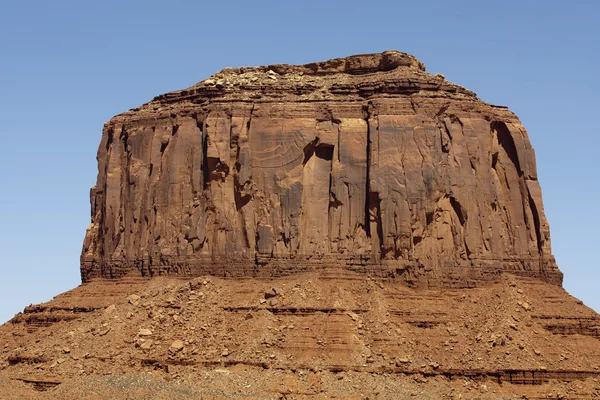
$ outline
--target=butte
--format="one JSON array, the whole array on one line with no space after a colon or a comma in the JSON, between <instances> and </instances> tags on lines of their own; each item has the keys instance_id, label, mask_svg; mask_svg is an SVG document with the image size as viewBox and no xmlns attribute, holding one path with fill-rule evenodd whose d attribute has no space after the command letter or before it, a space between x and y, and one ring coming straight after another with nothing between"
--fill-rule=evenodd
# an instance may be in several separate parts
<instances>
[{"instance_id":1,"label":"butte","mask_svg":"<svg viewBox=\"0 0 600 400\"><path fill-rule=\"evenodd\" d=\"M600 394L600 317L562 289L562 276L551 253L549 226L545 217L534 152L525 129L508 108L485 103L469 90L426 72L424 64L408 54L391 51L305 64L227 68L190 88L165 94L106 122L98 152L98 179L90 194L92 220L86 234L81 257L82 285L43 304L28 307L0 328L0 398L122 399L245 398L249 399L376 398L597 398Z\"/></svg>"}]
</instances>

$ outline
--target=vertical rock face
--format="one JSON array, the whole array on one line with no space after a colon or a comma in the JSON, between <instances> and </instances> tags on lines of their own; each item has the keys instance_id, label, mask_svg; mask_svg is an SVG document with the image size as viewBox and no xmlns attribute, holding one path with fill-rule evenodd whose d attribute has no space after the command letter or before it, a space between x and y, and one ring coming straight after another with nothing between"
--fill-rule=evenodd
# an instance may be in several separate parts
<instances>
[{"instance_id":1,"label":"vertical rock face","mask_svg":"<svg viewBox=\"0 0 600 400\"><path fill-rule=\"evenodd\" d=\"M361 55L298 66L284 65L227 69L185 90L165 94L106 123L98 152L98 179L91 191L92 221L85 238L81 260L82 281L98 277L116 278L130 273L150 276L163 274L241 276L275 276L314 269L352 270L398 278L418 286L472 286L506 271L539 278L560 284L562 277L551 254L549 232L536 173L535 156L524 127L510 110L482 102L470 91L425 72L424 65L408 54L391 51L380 54Z\"/></svg>"}]
</instances>

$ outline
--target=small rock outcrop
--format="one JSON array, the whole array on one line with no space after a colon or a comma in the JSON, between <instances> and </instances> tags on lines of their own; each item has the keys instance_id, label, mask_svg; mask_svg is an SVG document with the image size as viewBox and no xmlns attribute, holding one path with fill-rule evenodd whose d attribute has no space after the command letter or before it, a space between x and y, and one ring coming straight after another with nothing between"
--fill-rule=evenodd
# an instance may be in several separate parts
<instances>
[{"instance_id":1,"label":"small rock outcrop","mask_svg":"<svg viewBox=\"0 0 600 400\"><path fill-rule=\"evenodd\" d=\"M228 68L187 89L161 95L144 105L117 116L105 124L98 152L98 180L91 190L92 222L87 231L81 258L81 275L84 282L96 277L115 278L130 274L145 276L166 275L275 276L326 268L368 273L374 276L397 277L416 287L469 287L508 272L560 284L563 278L551 254L549 228L544 214L533 149L526 132L516 116L506 108L484 103L472 92L425 71L425 66L409 54L390 51L296 66L283 64L258 67Z\"/></svg>"}]
</instances>

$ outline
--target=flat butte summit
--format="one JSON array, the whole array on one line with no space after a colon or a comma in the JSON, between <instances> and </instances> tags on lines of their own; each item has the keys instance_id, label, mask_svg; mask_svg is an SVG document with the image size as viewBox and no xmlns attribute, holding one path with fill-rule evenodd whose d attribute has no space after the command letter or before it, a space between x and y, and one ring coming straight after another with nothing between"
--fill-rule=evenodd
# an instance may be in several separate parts
<instances>
[{"instance_id":1,"label":"flat butte summit","mask_svg":"<svg viewBox=\"0 0 600 400\"><path fill-rule=\"evenodd\" d=\"M184 90L167 93L111 119L104 126L98 152L98 178L90 192L91 218L81 253L81 285L42 304L30 306L0 327L0 398L5 399L438 399L529 399L600 398L600 316L562 289L562 275L554 260L532 145L518 118L505 107L484 103L471 91L425 71L425 65L407 53L389 51L307 64L228 68Z\"/></svg>"}]
</instances>

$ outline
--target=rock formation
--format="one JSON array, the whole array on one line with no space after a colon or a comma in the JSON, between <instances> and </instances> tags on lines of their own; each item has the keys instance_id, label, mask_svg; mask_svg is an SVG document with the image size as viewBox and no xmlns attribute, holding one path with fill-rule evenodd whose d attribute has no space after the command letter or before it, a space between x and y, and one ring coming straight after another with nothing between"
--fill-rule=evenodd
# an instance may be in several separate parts
<instances>
[{"instance_id":1,"label":"rock formation","mask_svg":"<svg viewBox=\"0 0 600 400\"><path fill-rule=\"evenodd\" d=\"M600 392L600 316L564 291L551 251L533 150L519 120L506 108L485 104L469 91L425 72L423 64L404 53L388 52L297 66L282 65L228 69L186 90L163 95L106 123L98 154L98 184L91 190L92 220L85 239L81 267L83 284L43 304L29 306L0 328L0 399L253 399L336 399L461 398L598 399Z\"/></svg>"},{"instance_id":2,"label":"rock formation","mask_svg":"<svg viewBox=\"0 0 600 400\"><path fill-rule=\"evenodd\" d=\"M92 222L87 232L81 259L81 275L84 282L96 277L115 278L129 274L145 276L167 275L278 276L324 268L366 272L374 276L397 277L416 287L466 287L497 277L503 270L560 284L563 278L553 259L533 151L526 132L515 115L505 108L484 103L468 90L425 72L425 66L409 54L390 51L297 66L281 64L262 67L228 68L187 89L158 96L147 104L117 116L105 124L98 154L98 180L91 190Z\"/></svg>"}]
</instances>

